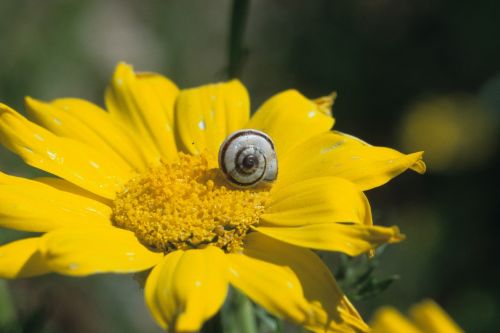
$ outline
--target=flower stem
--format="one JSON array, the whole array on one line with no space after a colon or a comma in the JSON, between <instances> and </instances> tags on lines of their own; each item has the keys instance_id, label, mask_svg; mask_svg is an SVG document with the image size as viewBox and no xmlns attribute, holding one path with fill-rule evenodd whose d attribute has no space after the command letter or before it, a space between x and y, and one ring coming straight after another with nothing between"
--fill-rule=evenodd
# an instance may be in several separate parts
<instances>
[{"instance_id":1,"label":"flower stem","mask_svg":"<svg viewBox=\"0 0 500 333\"><path fill-rule=\"evenodd\" d=\"M257 323L257 319L254 306L250 300L245 295L234 288L231 288L229 292L229 301L224 306L221 312L222 314L222 320L224 331L226 333L258 333Z\"/></svg>"},{"instance_id":2,"label":"flower stem","mask_svg":"<svg viewBox=\"0 0 500 333\"><path fill-rule=\"evenodd\" d=\"M250 300L242 293L235 293L235 299L237 308L236 313L237 319L241 326L241 333L257 333L256 317L255 316L254 307Z\"/></svg>"},{"instance_id":3,"label":"flower stem","mask_svg":"<svg viewBox=\"0 0 500 333\"><path fill-rule=\"evenodd\" d=\"M230 31L228 47L228 60L229 62L227 72L229 79L241 76L242 68L248 52L243 44L243 40L247 21L250 2L249 0L233 0L230 24Z\"/></svg>"}]
</instances>

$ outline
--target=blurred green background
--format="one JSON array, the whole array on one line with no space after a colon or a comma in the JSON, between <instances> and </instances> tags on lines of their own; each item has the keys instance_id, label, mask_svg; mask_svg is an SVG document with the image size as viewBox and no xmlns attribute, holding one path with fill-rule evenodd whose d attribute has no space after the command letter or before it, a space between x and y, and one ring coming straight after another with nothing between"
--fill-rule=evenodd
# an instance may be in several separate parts
<instances>
[{"instance_id":1,"label":"blurred green background","mask_svg":"<svg viewBox=\"0 0 500 333\"><path fill-rule=\"evenodd\" d=\"M337 129L360 137L373 144L395 147L406 152L425 150L428 172L424 177L408 172L386 186L368 192L377 225L398 225L408 237L403 243L387 247L374 274L382 278L396 273L400 278L378 297L354 302L367 320L378 306L391 304L405 311L413 303L428 297L435 298L467 332L497 332L500 309L500 276L498 267L498 185L500 98L500 1L432 0L372 0L276 1L254 0L250 4L243 42L246 50L240 77L251 93L253 109L274 93L295 87L311 98L337 91L339 96L334 107ZM182 88L226 79L228 65L228 48L231 1L154 1L1 0L0 6L0 101L22 110L24 95L48 100L58 97L82 97L102 105L104 88L117 62L123 60L133 64L136 69L160 72L170 77ZM0 326L6 332L22 325L25 332L159 332L146 310L138 284L128 276L101 276L79 279L52 276L8 282L0 280ZM0 171L30 177L37 172L21 164L20 159L1 148L0 153ZM20 235L0 229L1 244ZM338 259L328 255L324 258L334 266Z\"/></svg>"}]
</instances>

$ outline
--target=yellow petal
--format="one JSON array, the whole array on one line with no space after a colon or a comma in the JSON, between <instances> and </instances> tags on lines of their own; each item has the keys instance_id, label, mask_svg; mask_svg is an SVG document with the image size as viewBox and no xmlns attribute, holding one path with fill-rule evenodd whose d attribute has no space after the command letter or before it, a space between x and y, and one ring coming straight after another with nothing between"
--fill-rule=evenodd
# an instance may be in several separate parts
<instances>
[{"instance_id":1,"label":"yellow petal","mask_svg":"<svg viewBox=\"0 0 500 333\"><path fill-rule=\"evenodd\" d=\"M368 328L357 312L341 291L329 270L317 255L312 251L278 241L258 233L253 233L248 235L244 252L241 256L246 257L248 262L264 262L273 266L280 270L288 270L287 274L294 277L295 283L299 283L300 288L296 288L297 297L301 297L307 304L308 309L305 320L297 321L314 331L323 331L326 327L333 331L354 332L356 327L359 331L364 331ZM286 298L282 298L274 292L273 285L268 285L263 279L258 291L248 290L261 297L253 299L260 304L268 304L273 308L275 302L286 304L279 304L285 307L285 311L277 309L274 313L279 316L289 317L287 313L294 313L298 310L293 309L293 303L286 302ZM253 279L253 272L239 272L233 279L237 282ZM261 271L265 279L269 279L268 273L273 271ZM301 288L302 294L298 295Z\"/></svg>"},{"instance_id":2,"label":"yellow petal","mask_svg":"<svg viewBox=\"0 0 500 333\"><path fill-rule=\"evenodd\" d=\"M213 84L190 89L183 90L179 95L175 110L176 120L176 124L180 141L184 149L193 154L197 154L206 151L216 158L220 146L224 139L231 133L242 128L248 120L250 109L250 103L248 93L245 87L238 80L234 80L226 83Z\"/></svg>"},{"instance_id":3,"label":"yellow petal","mask_svg":"<svg viewBox=\"0 0 500 333\"><path fill-rule=\"evenodd\" d=\"M99 196L63 179L54 177L40 177L36 178L36 182L42 183L50 186L51 187L61 191L70 193L78 195L78 196L92 199L92 200L100 202L109 207L113 206L112 205L113 201Z\"/></svg>"},{"instance_id":4,"label":"yellow petal","mask_svg":"<svg viewBox=\"0 0 500 333\"><path fill-rule=\"evenodd\" d=\"M50 104L27 97L25 100L26 110L29 116L34 122L50 131L58 136L76 140L86 144L98 151L110 161L124 168L128 168L133 167L110 147L107 144L94 130L100 127L99 122L90 127L62 109Z\"/></svg>"},{"instance_id":5,"label":"yellow petal","mask_svg":"<svg viewBox=\"0 0 500 333\"><path fill-rule=\"evenodd\" d=\"M136 74L131 66L121 62L116 69L111 82L106 91L105 98L107 108L113 117L137 135L144 151L151 160L157 160L160 156L167 160L176 159L177 151L173 127L173 109L175 100L178 94L178 89L175 84L161 75L149 73Z\"/></svg>"},{"instance_id":6,"label":"yellow petal","mask_svg":"<svg viewBox=\"0 0 500 333\"><path fill-rule=\"evenodd\" d=\"M294 227L257 227L256 230L264 234L284 242L311 249L343 252L351 256L355 256L369 251L382 244L399 242L404 239L404 235L400 234L399 230L396 226L391 227L371 226L356 224L330 223L320 223Z\"/></svg>"},{"instance_id":7,"label":"yellow petal","mask_svg":"<svg viewBox=\"0 0 500 333\"><path fill-rule=\"evenodd\" d=\"M331 274L318 257L311 251L277 241L258 233L251 233L247 238L243 254L230 254L230 282L258 303L274 314L305 326L314 331L351 332L366 331L367 327L356 311L341 292Z\"/></svg>"},{"instance_id":8,"label":"yellow petal","mask_svg":"<svg viewBox=\"0 0 500 333\"><path fill-rule=\"evenodd\" d=\"M9 176L0 172L0 227L27 231L42 232L65 227L110 225L111 208L103 203L78 195L58 190L50 186L31 180L19 177Z\"/></svg>"},{"instance_id":9,"label":"yellow petal","mask_svg":"<svg viewBox=\"0 0 500 333\"><path fill-rule=\"evenodd\" d=\"M421 331L404 317L401 313L394 308L390 307L383 307L376 312L371 324L372 333L430 333L432 332ZM443 331L440 333L444 333L447 331Z\"/></svg>"},{"instance_id":10,"label":"yellow petal","mask_svg":"<svg viewBox=\"0 0 500 333\"><path fill-rule=\"evenodd\" d=\"M87 145L71 139L58 137L41 127L29 121L6 105L0 104L0 141L9 149L23 158L27 164L61 177L96 194L108 198L114 198L116 192L120 190L122 185L131 177L131 170L115 163L115 161L111 161L99 151L93 149Z\"/></svg>"},{"instance_id":11,"label":"yellow petal","mask_svg":"<svg viewBox=\"0 0 500 333\"><path fill-rule=\"evenodd\" d=\"M262 105L252 117L250 121L246 127L261 130L269 135L273 140L276 146L278 158L286 155L290 148L312 136L325 132L331 129L334 123L334 119L324 113L324 107L308 99L295 90L288 90L272 97Z\"/></svg>"},{"instance_id":12,"label":"yellow petal","mask_svg":"<svg viewBox=\"0 0 500 333\"><path fill-rule=\"evenodd\" d=\"M226 255L218 248L210 246L201 250L176 251L167 255L161 263L154 268L147 280L145 290L146 302L153 316L160 326L173 332L194 332L199 331L204 321L215 315L222 305L226 296L228 284L228 271Z\"/></svg>"},{"instance_id":13,"label":"yellow petal","mask_svg":"<svg viewBox=\"0 0 500 333\"><path fill-rule=\"evenodd\" d=\"M357 227L351 230L346 224L328 225L335 222L355 224L362 224L369 227L373 225L370 205L365 195L351 182L340 178L328 177L312 178L295 183L287 184L276 184L272 189L270 201L261 217L261 224L257 230L278 239L298 245L318 249L325 249L350 253L360 253L365 252L367 246L372 248L385 242L395 242L403 239L396 228L371 228ZM362 234L362 239L356 241L357 245L353 249L353 244L349 238ZM343 231L338 237L331 238L333 233ZM318 231L328 232L324 235L314 235ZM300 240L300 232L305 232Z\"/></svg>"},{"instance_id":14,"label":"yellow petal","mask_svg":"<svg viewBox=\"0 0 500 333\"><path fill-rule=\"evenodd\" d=\"M40 250L50 269L61 274L76 276L83 276L101 273L131 273L146 270L161 261L163 254L150 251L140 243L132 232L112 227L86 227L84 228L72 228L60 229L46 233L41 237Z\"/></svg>"},{"instance_id":15,"label":"yellow petal","mask_svg":"<svg viewBox=\"0 0 500 333\"><path fill-rule=\"evenodd\" d=\"M425 300L413 306L410 310L410 315L413 320L422 331L428 333L462 333L464 332L452 319L438 304L431 300Z\"/></svg>"},{"instance_id":16,"label":"yellow petal","mask_svg":"<svg viewBox=\"0 0 500 333\"><path fill-rule=\"evenodd\" d=\"M409 168L421 173L425 173L425 165L422 159L422 152L406 155L389 148L372 146L354 137L338 132L328 132L313 137L297 146L288 154L280 159L280 174L278 182L285 183L291 183L310 178L325 176L331 176L343 178L351 181L357 185L360 190L367 190L384 184Z\"/></svg>"},{"instance_id":17,"label":"yellow petal","mask_svg":"<svg viewBox=\"0 0 500 333\"><path fill-rule=\"evenodd\" d=\"M88 128L103 142L112 150L136 169L144 169L148 165L147 160L141 152L141 148L131 133L127 133L126 130L113 120L109 113L105 111L96 105L82 99L70 98L54 99L50 104L58 109L62 109L67 116L72 118ZM56 125L60 123L56 121Z\"/></svg>"},{"instance_id":18,"label":"yellow petal","mask_svg":"<svg viewBox=\"0 0 500 333\"><path fill-rule=\"evenodd\" d=\"M153 268L147 279L144 292L145 301L153 317L161 327L170 331L175 327L175 321L178 304L177 300L173 297L171 287L171 281L173 281L175 269L184 252L185 251L178 251L168 253L160 263Z\"/></svg>"},{"instance_id":19,"label":"yellow petal","mask_svg":"<svg viewBox=\"0 0 500 333\"><path fill-rule=\"evenodd\" d=\"M16 241L0 246L0 278L6 278L10 279L19 278L30 277L44 274L50 271L45 264L43 259L38 251L39 237L29 238Z\"/></svg>"},{"instance_id":20,"label":"yellow petal","mask_svg":"<svg viewBox=\"0 0 500 333\"><path fill-rule=\"evenodd\" d=\"M331 177L325 177L321 178L312 178L286 186L279 186L272 189L270 201L261 219L264 223L261 225L270 226L298 226L311 224L335 222L350 222L371 225L372 221L371 210L367 199L363 193L352 183L343 179Z\"/></svg>"},{"instance_id":21,"label":"yellow petal","mask_svg":"<svg viewBox=\"0 0 500 333\"><path fill-rule=\"evenodd\" d=\"M232 285L241 290L248 296L267 310L278 317L285 318L291 321L301 323L314 318L314 307L309 304L303 295L302 287L296 275L289 269L243 254L229 254L230 270L230 281Z\"/></svg>"}]
</instances>

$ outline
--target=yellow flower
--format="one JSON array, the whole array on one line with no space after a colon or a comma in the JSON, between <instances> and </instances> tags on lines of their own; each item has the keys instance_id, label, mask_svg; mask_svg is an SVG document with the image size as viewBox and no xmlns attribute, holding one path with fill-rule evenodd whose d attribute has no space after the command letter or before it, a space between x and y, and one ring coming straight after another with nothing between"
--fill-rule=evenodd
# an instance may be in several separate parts
<instances>
[{"instance_id":1,"label":"yellow flower","mask_svg":"<svg viewBox=\"0 0 500 333\"><path fill-rule=\"evenodd\" d=\"M413 306L410 310L410 321L406 318L398 311L394 308L390 307L384 307L378 310L375 314L372 323L372 333L399 333L403 332L408 333L463 333L459 326L455 323L441 307L432 300L425 300Z\"/></svg>"},{"instance_id":2,"label":"yellow flower","mask_svg":"<svg viewBox=\"0 0 500 333\"><path fill-rule=\"evenodd\" d=\"M229 283L272 313L315 331L359 332L368 330L367 326L339 288L328 269L311 249L338 251L355 256L371 251L380 244L400 241L403 237L396 227L373 226L370 207L363 191L382 185L408 168L424 173L422 153L405 155L389 148L375 147L348 135L331 131L334 121L330 114L328 98L311 101L295 90L282 92L265 102L250 119L249 95L241 82L233 81L179 91L173 83L164 77L153 73L135 73L129 65L119 64L105 95L108 112L84 100L70 98L44 102L27 97L26 110L32 122L5 105L0 105L0 140L9 149L23 158L26 163L54 175L33 180L0 174L0 227L45 233L41 236L19 240L0 247L0 277L11 278L29 277L51 272L75 276L103 273L132 273L152 269L145 286L146 302L157 324L175 331L195 331L221 308ZM267 133L274 142L279 162L279 175L274 184L242 189L229 185L217 167L217 153L222 142L230 133L243 128L256 129Z\"/></svg>"}]
</instances>

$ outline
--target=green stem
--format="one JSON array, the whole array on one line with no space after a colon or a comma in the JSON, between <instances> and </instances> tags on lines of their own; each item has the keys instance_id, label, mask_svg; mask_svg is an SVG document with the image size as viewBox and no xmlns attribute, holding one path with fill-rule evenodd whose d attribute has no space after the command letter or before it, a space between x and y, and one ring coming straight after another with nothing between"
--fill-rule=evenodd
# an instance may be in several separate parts
<instances>
[{"instance_id":1,"label":"green stem","mask_svg":"<svg viewBox=\"0 0 500 333\"><path fill-rule=\"evenodd\" d=\"M250 0L233 0L230 24L230 31L228 51L229 51L229 62L227 72L229 79L241 76L241 73L247 53L247 51L243 44L243 40L248 16L248 12L250 5Z\"/></svg>"},{"instance_id":2,"label":"green stem","mask_svg":"<svg viewBox=\"0 0 500 333\"><path fill-rule=\"evenodd\" d=\"M235 296L236 310L235 314L238 322L240 323L241 333L257 333L256 317L255 316L254 307L250 300L242 293L236 293Z\"/></svg>"},{"instance_id":3,"label":"green stem","mask_svg":"<svg viewBox=\"0 0 500 333\"><path fill-rule=\"evenodd\" d=\"M230 295L229 300L224 306L221 311L222 315L222 320L224 331L226 333L258 333L257 324L257 319L254 306L250 300L245 295L234 288L231 288L229 294Z\"/></svg>"}]
</instances>

